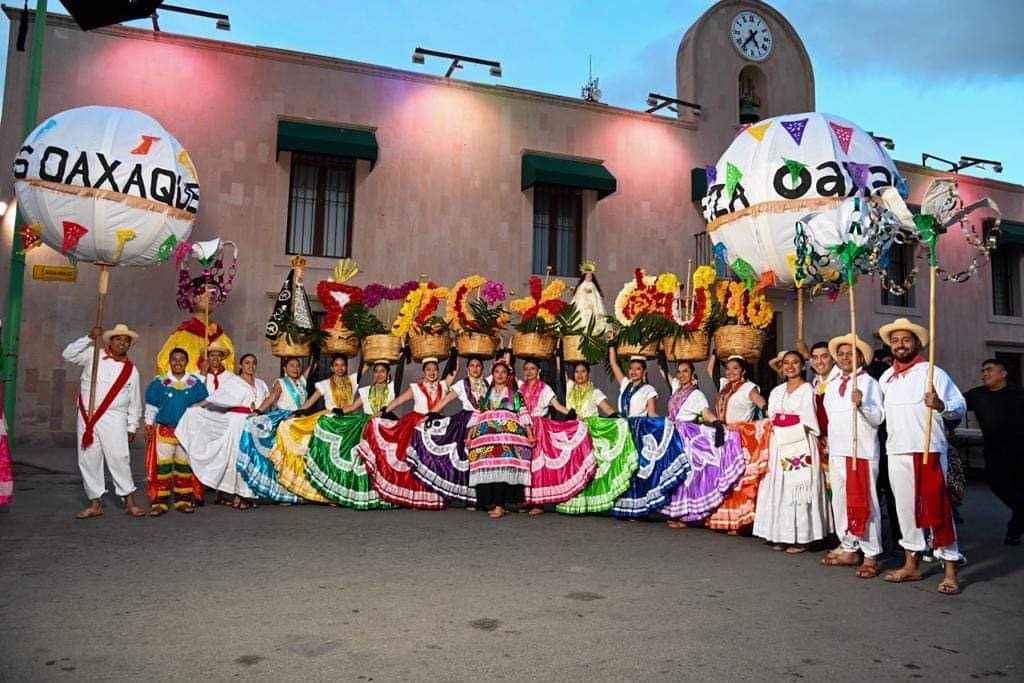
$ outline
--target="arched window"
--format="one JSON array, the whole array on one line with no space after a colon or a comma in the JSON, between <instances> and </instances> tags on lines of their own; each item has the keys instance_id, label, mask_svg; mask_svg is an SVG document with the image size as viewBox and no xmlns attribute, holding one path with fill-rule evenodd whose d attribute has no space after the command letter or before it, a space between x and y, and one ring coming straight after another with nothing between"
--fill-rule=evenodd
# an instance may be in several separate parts
<instances>
[{"instance_id":1,"label":"arched window","mask_svg":"<svg viewBox=\"0 0 1024 683\"><path fill-rule=\"evenodd\" d=\"M764 73L757 66L749 65L740 70L738 81L739 121L741 125L754 123L768 115L766 111L767 107L764 98L767 91Z\"/></svg>"}]
</instances>

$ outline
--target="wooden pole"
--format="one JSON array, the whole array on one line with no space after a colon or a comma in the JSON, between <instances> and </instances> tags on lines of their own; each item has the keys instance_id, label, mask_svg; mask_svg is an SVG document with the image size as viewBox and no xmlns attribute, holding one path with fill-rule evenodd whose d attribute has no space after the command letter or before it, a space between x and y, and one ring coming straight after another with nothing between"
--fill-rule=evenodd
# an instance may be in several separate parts
<instances>
[{"instance_id":1,"label":"wooden pole","mask_svg":"<svg viewBox=\"0 0 1024 683\"><path fill-rule=\"evenodd\" d=\"M857 392L857 375L859 370L858 355L858 341L856 329L855 303L854 288L852 282L848 288L852 345L852 352L853 360L851 401L852 403L852 392ZM857 471L859 407L854 405L852 413L852 432L853 436L852 451L852 470Z\"/></svg>"},{"instance_id":2,"label":"wooden pole","mask_svg":"<svg viewBox=\"0 0 1024 683\"><path fill-rule=\"evenodd\" d=\"M209 331L210 285L204 282L203 305L204 303L204 369L209 371Z\"/></svg>"},{"instance_id":3,"label":"wooden pole","mask_svg":"<svg viewBox=\"0 0 1024 683\"><path fill-rule=\"evenodd\" d=\"M802 286L797 284L797 339L804 339L804 303Z\"/></svg>"},{"instance_id":4,"label":"wooden pole","mask_svg":"<svg viewBox=\"0 0 1024 683\"><path fill-rule=\"evenodd\" d=\"M935 295L937 266L931 265L929 271L929 358L929 364L927 389L928 393L934 392L934 379L936 348L935 319L936 312ZM927 411L925 438L923 452L923 464L928 465L929 457L932 426L932 408L928 406Z\"/></svg>"},{"instance_id":5,"label":"wooden pole","mask_svg":"<svg viewBox=\"0 0 1024 683\"><path fill-rule=\"evenodd\" d=\"M692 298L691 287L692 259L688 259L687 266L687 273L683 288L684 296L684 319L689 320L692 316L691 310Z\"/></svg>"},{"instance_id":6,"label":"wooden pole","mask_svg":"<svg viewBox=\"0 0 1024 683\"><path fill-rule=\"evenodd\" d=\"M109 279L109 266L105 264L99 264L100 271L97 295L97 307L95 327L102 330L104 314L105 297L108 291ZM101 338L96 338L94 342L94 349L91 370L88 411L88 417L91 421L95 410Z\"/></svg>"}]
</instances>

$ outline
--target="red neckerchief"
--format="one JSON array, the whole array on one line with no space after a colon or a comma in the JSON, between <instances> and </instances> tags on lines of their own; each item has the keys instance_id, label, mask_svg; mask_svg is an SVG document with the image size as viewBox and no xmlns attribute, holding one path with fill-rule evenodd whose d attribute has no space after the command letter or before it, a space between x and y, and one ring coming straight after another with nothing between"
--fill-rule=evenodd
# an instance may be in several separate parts
<instances>
[{"instance_id":1,"label":"red neckerchief","mask_svg":"<svg viewBox=\"0 0 1024 683\"><path fill-rule=\"evenodd\" d=\"M886 382L887 384L897 379L902 375L918 364L926 362L925 358L919 354L908 363L904 364L899 361L894 359L893 366L893 372Z\"/></svg>"},{"instance_id":2,"label":"red neckerchief","mask_svg":"<svg viewBox=\"0 0 1024 683\"><path fill-rule=\"evenodd\" d=\"M840 380L839 394L841 397L845 396L846 387L850 380L853 375L843 375ZM859 377L867 373L863 369L862 368L857 372L857 376Z\"/></svg>"},{"instance_id":3,"label":"red neckerchief","mask_svg":"<svg viewBox=\"0 0 1024 683\"><path fill-rule=\"evenodd\" d=\"M81 443L82 448L88 448L94 443L94 428L96 424L106 411L128 381L135 366L126 357L120 360L107 356L112 359L123 364L119 375L95 411L91 418L88 417L85 406L79 392L78 403L78 408L84 424L84 428Z\"/></svg>"},{"instance_id":4,"label":"red neckerchief","mask_svg":"<svg viewBox=\"0 0 1024 683\"><path fill-rule=\"evenodd\" d=\"M717 405L719 419L725 423L727 420L726 415L728 402L731 398L746 382L744 377L728 383L719 394Z\"/></svg>"},{"instance_id":5,"label":"red neckerchief","mask_svg":"<svg viewBox=\"0 0 1024 683\"><path fill-rule=\"evenodd\" d=\"M103 360L111 360L115 362L121 363L125 363L129 362L126 356L123 356L119 358L114 356L110 347L109 346L104 349L104 353Z\"/></svg>"},{"instance_id":6,"label":"red neckerchief","mask_svg":"<svg viewBox=\"0 0 1024 683\"><path fill-rule=\"evenodd\" d=\"M177 331L186 331L196 336L213 341L221 336L223 332L216 323L210 322L208 327L201 321L195 318L191 318L178 326Z\"/></svg>"},{"instance_id":7,"label":"red neckerchief","mask_svg":"<svg viewBox=\"0 0 1024 683\"><path fill-rule=\"evenodd\" d=\"M441 389L440 382L437 383L435 396L433 396L428 392L426 384L421 381L418 385L426 398L427 402L428 411L432 412L443 396Z\"/></svg>"},{"instance_id":8,"label":"red neckerchief","mask_svg":"<svg viewBox=\"0 0 1024 683\"><path fill-rule=\"evenodd\" d=\"M219 375L224 373L226 369L222 368L219 372L214 371L209 369L208 374L213 375L214 385L214 389L217 390L219 389Z\"/></svg>"}]
</instances>

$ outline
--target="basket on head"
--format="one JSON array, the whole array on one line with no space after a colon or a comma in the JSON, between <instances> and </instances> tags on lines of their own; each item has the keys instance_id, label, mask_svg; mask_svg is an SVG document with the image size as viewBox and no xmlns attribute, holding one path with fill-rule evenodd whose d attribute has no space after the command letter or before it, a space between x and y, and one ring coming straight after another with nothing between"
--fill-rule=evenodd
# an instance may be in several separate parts
<instances>
[{"instance_id":1,"label":"basket on head","mask_svg":"<svg viewBox=\"0 0 1024 683\"><path fill-rule=\"evenodd\" d=\"M617 346L617 354L619 357L640 356L649 359L656 358L659 344L659 341L655 340L644 345L637 345L625 343L619 343Z\"/></svg>"},{"instance_id":2,"label":"basket on head","mask_svg":"<svg viewBox=\"0 0 1024 683\"><path fill-rule=\"evenodd\" d=\"M526 333L516 332L512 337L511 344L513 355L518 358L528 358L542 360L550 359L554 354L557 343L557 338L553 336L534 333Z\"/></svg>"},{"instance_id":3,"label":"basket on head","mask_svg":"<svg viewBox=\"0 0 1024 683\"><path fill-rule=\"evenodd\" d=\"M562 348L563 360L567 363L574 363L587 362L580 345L583 340L583 336L579 335L567 335L562 338Z\"/></svg>"},{"instance_id":4,"label":"basket on head","mask_svg":"<svg viewBox=\"0 0 1024 683\"><path fill-rule=\"evenodd\" d=\"M689 335L669 336L663 338L661 343L668 361L674 362L683 361L698 361L707 359L710 347L710 334L705 331L692 331Z\"/></svg>"},{"instance_id":5,"label":"basket on head","mask_svg":"<svg viewBox=\"0 0 1024 683\"><path fill-rule=\"evenodd\" d=\"M493 358L496 353L499 341L496 337L472 332L462 332L457 335L456 340L456 347L459 355L469 358Z\"/></svg>"},{"instance_id":6,"label":"basket on head","mask_svg":"<svg viewBox=\"0 0 1024 683\"><path fill-rule=\"evenodd\" d=\"M416 362L420 362L427 358L444 358L448 356L451 345L451 337L446 333L439 334L423 333L410 333L409 337L409 341L412 357Z\"/></svg>"},{"instance_id":7,"label":"basket on head","mask_svg":"<svg viewBox=\"0 0 1024 683\"><path fill-rule=\"evenodd\" d=\"M334 326L327 331L327 337L320 343L321 347L326 353L335 354L342 354L349 358L354 357L358 352L360 347L359 341L339 320Z\"/></svg>"},{"instance_id":8,"label":"basket on head","mask_svg":"<svg viewBox=\"0 0 1024 683\"><path fill-rule=\"evenodd\" d=\"M754 363L760 358L764 339L764 333L756 328L744 325L725 325L717 329L714 334L715 350L716 355L720 360L735 355L741 356L749 362Z\"/></svg>"},{"instance_id":9,"label":"basket on head","mask_svg":"<svg viewBox=\"0 0 1024 683\"><path fill-rule=\"evenodd\" d=\"M378 362L395 363L401 358L401 338L390 334L378 334L366 337L362 343L362 355L365 362L373 363Z\"/></svg>"},{"instance_id":10,"label":"basket on head","mask_svg":"<svg viewBox=\"0 0 1024 683\"><path fill-rule=\"evenodd\" d=\"M310 356L312 344L308 341L298 342L289 339L287 334L280 334L278 337L270 341L272 355L279 358L296 357L304 358Z\"/></svg>"}]
</instances>

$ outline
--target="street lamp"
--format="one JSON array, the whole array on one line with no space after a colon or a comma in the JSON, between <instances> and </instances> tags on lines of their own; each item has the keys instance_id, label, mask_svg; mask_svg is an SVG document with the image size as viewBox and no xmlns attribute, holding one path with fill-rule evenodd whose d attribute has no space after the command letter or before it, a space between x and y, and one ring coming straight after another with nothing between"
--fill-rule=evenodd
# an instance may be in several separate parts
<instances>
[{"instance_id":1,"label":"street lamp","mask_svg":"<svg viewBox=\"0 0 1024 683\"><path fill-rule=\"evenodd\" d=\"M1003 165L1000 161L977 158L962 155L959 160L955 162L932 154L923 153L922 158L921 165L926 166L928 160L934 160L949 165L951 173L957 173L961 170L971 167L976 166L981 169L989 167L996 173L1002 173L1003 169Z\"/></svg>"},{"instance_id":2,"label":"street lamp","mask_svg":"<svg viewBox=\"0 0 1024 683\"><path fill-rule=\"evenodd\" d=\"M691 109L699 116L702 108L701 105L696 104L677 99L651 92L648 95L646 102L648 108L645 113L653 113L665 108L673 112L678 114L678 106L686 107Z\"/></svg>"},{"instance_id":3,"label":"street lamp","mask_svg":"<svg viewBox=\"0 0 1024 683\"><path fill-rule=\"evenodd\" d=\"M881 146L890 151L895 149L895 144L894 139L875 134L873 131L868 131L868 134Z\"/></svg>"},{"instance_id":4,"label":"street lamp","mask_svg":"<svg viewBox=\"0 0 1024 683\"><path fill-rule=\"evenodd\" d=\"M498 78L502 77L502 70L500 62L433 50L416 47L411 58L414 64L424 64L426 56L436 57L448 60L452 60L445 74L444 78L450 78L456 69L463 69L463 62L488 66L490 76Z\"/></svg>"},{"instance_id":5,"label":"street lamp","mask_svg":"<svg viewBox=\"0 0 1024 683\"><path fill-rule=\"evenodd\" d=\"M220 30L229 31L231 28L229 15L172 5L163 4L162 0L159 9L179 13L208 18L216 19L216 28ZM151 15L154 31L160 31L158 20L158 14L155 9Z\"/></svg>"}]
</instances>

